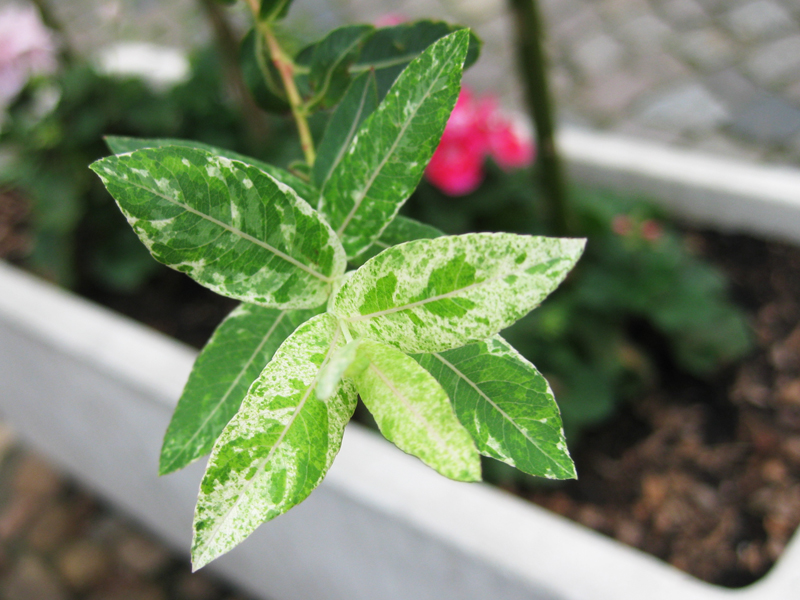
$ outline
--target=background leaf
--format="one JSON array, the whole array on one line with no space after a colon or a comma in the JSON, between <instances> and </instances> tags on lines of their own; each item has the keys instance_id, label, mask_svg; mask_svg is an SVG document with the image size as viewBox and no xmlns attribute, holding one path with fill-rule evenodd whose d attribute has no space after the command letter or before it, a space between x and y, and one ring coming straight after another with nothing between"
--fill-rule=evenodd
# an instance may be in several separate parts
<instances>
[{"instance_id":1,"label":"background leaf","mask_svg":"<svg viewBox=\"0 0 800 600\"><path fill-rule=\"evenodd\" d=\"M350 83L351 78L349 68L358 56L365 41L375 30L372 25L359 24L340 27L330 32L321 40L301 50L295 58L295 64L308 68L308 74L297 78L298 87L304 88L309 97L306 103L310 109L317 106L328 107L335 105L345 93Z\"/></svg>"},{"instance_id":2,"label":"background leaf","mask_svg":"<svg viewBox=\"0 0 800 600\"><path fill-rule=\"evenodd\" d=\"M240 62L243 78L254 100L258 106L269 112L282 113L291 110L277 69L272 62L262 36L259 35L255 29L251 29L243 38L240 49Z\"/></svg>"},{"instance_id":3,"label":"background leaf","mask_svg":"<svg viewBox=\"0 0 800 600\"><path fill-rule=\"evenodd\" d=\"M356 394L351 384L345 383L325 402L317 399L314 392L320 372L334 351L344 343L336 318L323 313L302 324L281 346L249 391L239 412L230 422L215 445L201 486L195 516L192 556L194 569L198 569L241 542L261 524L285 512L303 500L319 485L339 450L344 429L356 406Z\"/></svg>"},{"instance_id":4,"label":"background leaf","mask_svg":"<svg viewBox=\"0 0 800 600\"><path fill-rule=\"evenodd\" d=\"M544 377L534 367L498 335L487 340L439 353L416 355L412 357L439 382L448 394L460 421L470 433L481 453L504 462L529 474L554 479L576 478L575 468L568 453L558 407L551 389Z\"/></svg>"},{"instance_id":5,"label":"background leaf","mask_svg":"<svg viewBox=\"0 0 800 600\"><path fill-rule=\"evenodd\" d=\"M420 20L389 27L381 28L376 31L365 44L358 59L350 71L357 73L373 69L376 75L379 98L383 97L405 67L428 47L439 39L463 28L443 21L427 20ZM478 37L470 31L469 46L464 65L465 69L475 63L479 56L482 43Z\"/></svg>"},{"instance_id":6,"label":"background leaf","mask_svg":"<svg viewBox=\"0 0 800 600\"><path fill-rule=\"evenodd\" d=\"M366 72L354 79L341 102L331 116L317 150L317 156L313 166L311 180L319 190L316 205L319 206L327 183L333 171L341 161L354 136L365 119L374 111L378 104L374 73Z\"/></svg>"},{"instance_id":7,"label":"background leaf","mask_svg":"<svg viewBox=\"0 0 800 600\"><path fill-rule=\"evenodd\" d=\"M259 20L269 21L281 19L286 16L293 0L261 0L259 14Z\"/></svg>"},{"instance_id":8,"label":"background leaf","mask_svg":"<svg viewBox=\"0 0 800 600\"><path fill-rule=\"evenodd\" d=\"M115 136L105 136L105 142L114 154L123 154L146 148L158 148L170 146L175 146L201 149L216 155L257 167L278 181L290 187L303 199L310 203L316 198L318 193L314 187L289 172L257 159L246 156L237 152L196 141L167 138L138 138Z\"/></svg>"},{"instance_id":9,"label":"background leaf","mask_svg":"<svg viewBox=\"0 0 800 600\"><path fill-rule=\"evenodd\" d=\"M92 165L120 206L133 228L157 260L187 274L200 283L218 293L247 302L280 308L312 308L326 301L332 283L346 268L343 252L332 230L311 207L290 189L256 168L197 149L168 147L141 150L128 154L105 158Z\"/></svg>"},{"instance_id":10,"label":"background leaf","mask_svg":"<svg viewBox=\"0 0 800 600\"><path fill-rule=\"evenodd\" d=\"M351 265L358 266L363 264L369 259L383 251L395 245L419 239L430 239L443 236L443 232L434 227L398 214L382 233L378 240L364 252L350 261Z\"/></svg>"},{"instance_id":11,"label":"background leaf","mask_svg":"<svg viewBox=\"0 0 800 600\"><path fill-rule=\"evenodd\" d=\"M239 408L251 384L258 376L283 341L301 324L314 316L314 311L306 310L290 311L263 307L251 304L241 304L218 327L197 358L166 433L160 459L159 474L163 475L180 469L209 452L220 433Z\"/></svg>"},{"instance_id":12,"label":"background leaf","mask_svg":"<svg viewBox=\"0 0 800 600\"><path fill-rule=\"evenodd\" d=\"M417 185L438 143L459 92L463 61L467 50L468 32L462 30L443 38L435 43L411 63L397 80L384 100L358 131L343 159L333 171L319 207L339 236L349 258L355 257L369 247L379 236Z\"/></svg>"},{"instance_id":13,"label":"background leaf","mask_svg":"<svg viewBox=\"0 0 800 600\"><path fill-rule=\"evenodd\" d=\"M532 310L564 279L582 252L585 241L575 239L538 237L501 233L479 233L419 240L385 250L356 271L344 283L333 300L330 310L345 321L353 334L383 341L408 352L435 352L452 349L494 335Z\"/></svg>"},{"instance_id":14,"label":"background leaf","mask_svg":"<svg viewBox=\"0 0 800 600\"><path fill-rule=\"evenodd\" d=\"M364 339L358 347L358 356L368 361L364 369L353 376L359 395L375 419L382 434L402 450L417 457L446 477L464 481L479 481L481 476L479 455L468 433L456 418L446 392L436 380L414 360L397 349Z\"/></svg>"}]
</instances>

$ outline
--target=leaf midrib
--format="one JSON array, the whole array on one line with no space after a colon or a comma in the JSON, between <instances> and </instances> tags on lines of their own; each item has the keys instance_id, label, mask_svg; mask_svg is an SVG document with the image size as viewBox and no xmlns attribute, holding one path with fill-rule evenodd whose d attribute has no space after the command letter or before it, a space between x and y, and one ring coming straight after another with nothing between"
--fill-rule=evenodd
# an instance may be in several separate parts
<instances>
[{"instance_id":1,"label":"leaf midrib","mask_svg":"<svg viewBox=\"0 0 800 600\"><path fill-rule=\"evenodd\" d=\"M395 397L397 397L417 421L419 421L428 432L444 450L449 449L446 443L430 425L426 419L417 411L406 397L393 384L388 378L374 363L370 363L369 368L375 372L379 378Z\"/></svg>"},{"instance_id":2,"label":"leaf midrib","mask_svg":"<svg viewBox=\"0 0 800 600\"><path fill-rule=\"evenodd\" d=\"M137 188L150 193L201 218L206 220L245 240L263 248L307 273L325 283L329 284L333 282L332 278L322 274L269 244L215 218L199 211L184 203L177 201L162 193L144 185L128 181L124 181L126 186Z\"/></svg>"},{"instance_id":3,"label":"leaf midrib","mask_svg":"<svg viewBox=\"0 0 800 600\"><path fill-rule=\"evenodd\" d=\"M565 473L565 468L547 454L536 441L528 435L527 431L522 428L501 408L489 397L470 379L454 365L448 361L438 353L431 354L440 361L471 387L494 408L499 412L501 416L514 426L527 440L533 444L546 460L558 468L560 472Z\"/></svg>"},{"instance_id":4,"label":"leaf midrib","mask_svg":"<svg viewBox=\"0 0 800 600\"><path fill-rule=\"evenodd\" d=\"M433 302L454 297L462 293L484 284L488 285L497 281L525 271L529 267L505 273L479 281L473 283L467 286L428 298L414 302L364 315L360 315L344 319L349 323L358 322L406 310L408 310ZM352 279L348 282L352 283Z\"/></svg>"}]
</instances>

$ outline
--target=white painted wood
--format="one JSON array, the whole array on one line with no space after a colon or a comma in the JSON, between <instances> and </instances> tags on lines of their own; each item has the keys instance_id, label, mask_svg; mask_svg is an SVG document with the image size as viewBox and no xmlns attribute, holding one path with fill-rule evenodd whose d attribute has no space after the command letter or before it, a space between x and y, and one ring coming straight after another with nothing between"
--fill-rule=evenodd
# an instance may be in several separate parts
<instances>
[{"instance_id":1,"label":"white painted wood","mask_svg":"<svg viewBox=\"0 0 800 600\"><path fill-rule=\"evenodd\" d=\"M487 600L637 600L796 599L800 583L800 540L796 537L776 568L761 582L744 590L732 591L705 584L653 558L487 486L448 481L371 432L351 424L341 452L324 484L303 504L261 528L243 544L211 567L252 593L274 600ZM131 514L181 552L188 553L191 519L202 463L161 479L155 476L161 437L192 362L194 351L153 331L0 263L0 410L17 432L61 467Z\"/></svg>"},{"instance_id":2,"label":"white painted wood","mask_svg":"<svg viewBox=\"0 0 800 600\"><path fill-rule=\"evenodd\" d=\"M800 169L757 164L724 158L714 155L621 136L564 127L558 141L575 179L588 184L601 186L627 193L632 192L661 205L671 213L685 218L694 224L709 225L724 231L753 234L800 243Z\"/></svg>"}]
</instances>

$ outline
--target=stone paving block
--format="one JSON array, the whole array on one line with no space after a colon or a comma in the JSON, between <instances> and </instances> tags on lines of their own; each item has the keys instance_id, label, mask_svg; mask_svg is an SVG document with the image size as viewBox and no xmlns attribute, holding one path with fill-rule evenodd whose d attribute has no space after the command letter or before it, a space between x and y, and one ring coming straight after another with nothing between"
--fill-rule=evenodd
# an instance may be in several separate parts
<instances>
[{"instance_id":1,"label":"stone paving block","mask_svg":"<svg viewBox=\"0 0 800 600\"><path fill-rule=\"evenodd\" d=\"M548 37L559 42L574 43L598 32L602 31L602 21L595 9L587 5L560 21L551 24L549 27Z\"/></svg>"},{"instance_id":2,"label":"stone paving block","mask_svg":"<svg viewBox=\"0 0 800 600\"><path fill-rule=\"evenodd\" d=\"M736 56L735 46L725 33L714 27L704 27L677 36L674 43L675 51L690 64L704 72L720 70L733 62Z\"/></svg>"},{"instance_id":3,"label":"stone paving block","mask_svg":"<svg viewBox=\"0 0 800 600\"><path fill-rule=\"evenodd\" d=\"M673 33L672 27L662 19L654 14L649 14L629 20L620 25L618 29L620 37L636 47L646 49L650 52L656 51Z\"/></svg>"},{"instance_id":4,"label":"stone paving block","mask_svg":"<svg viewBox=\"0 0 800 600\"><path fill-rule=\"evenodd\" d=\"M619 71L605 78L596 80L583 93L582 105L602 119L612 119L622 117L629 106L644 92L648 89L653 82L653 78L644 73L634 73L626 71Z\"/></svg>"},{"instance_id":5,"label":"stone paving block","mask_svg":"<svg viewBox=\"0 0 800 600\"><path fill-rule=\"evenodd\" d=\"M56 562L59 573L71 588L77 591L85 591L93 587L108 575L111 566L111 562L107 550L100 545L88 539L80 539L61 550Z\"/></svg>"},{"instance_id":6,"label":"stone paving block","mask_svg":"<svg viewBox=\"0 0 800 600\"><path fill-rule=\"evenodd\" d=\"M734 8L726 15L725 22L734 35L743 42L751 42L757 40L773 39L796 29L797 24L789 11L780 4L772 0L755 0Z\"/></svg>"},{"instance_id":7,"label":"stone paving block","mask_svg":"<svg viewBox=\"0 0 800 600\"><path fill-rule=\"evenodd\" d=\"M746 62L748 72L755 80L763 85L780 85L793 80L800 80L800 33L776 41L763 44L750 56Z\"/></svg>"},{"instance_id":8,"label":"stone paving block","mask_svg":"<svg viewBox=\"0 0 800 600\"><path fill-rule=\"evenodd\" d=\"M606 22L619 23L627 21L640 16L652 14L652 6L645 0L604 0L596 6L598 11Z\"/></svg>"},{"instance_id":9,"label":"stone paving block","mask_svg":"<svg viewBox=\"0 0 800 600\"><path fill-rule=\"evenodd\" d=\"M782 98L770 95L763 95L748 105L733 117L730 128L734 134L762 142L769 142L781 144L788 143L800 130L800 108L787 102Z\"/></svg>"},{"instance_id":10,"label":"stone paving block","mask_svg":"<svg viewBox=\"0 0 800 600\"><path fill-rule=\"evenodd\" d=\"M0 587L0 599L5 600L67 600L68 596L64 587L53 572L37 557L30 555L20 557L9 574L5 576Z\"/></svg>"},{"instance_id":11,"label":"stone paving block","mask_svg":"<svg viewBox=\"0 0 800 600\"><path fill-rule=\"evenodd\" d=\"M727 105L733 109L738 109L743 105L750 102L758 92L756 86L748 79L742 75L738 68L731 67L708 76L705 81L710 91L720 98L724 100Z\"/></svg>"},{"instance_id":12,"label":"stone paving block","mask_svg":"<svg viewBox=\"0 0 800 600\"><path fill-rule=\"evenodd\" d=\"M613 38L603 33L599 33L573 46L572 58L581 74L589 78L595 78L615 70L620 64L623 58L623 46Z\"/></svg>"},{"instance_id":13,"label":"stone paving block","mask_svg":"<svg viewBox=\"0 0 800 600\"><path fill-rule=\"evenodd\" d=\"M727 122L730 117L726 108L722 103L699 83L690 83L666 92L653 100L639 112L637 120L648 125L693 132L710 130Z\"/></svg>"},{"instance_id":14,"label":"stone paving block","mask_svg":"<svg viewBox=\"0 0 800 600\"><path fill-rule=\"evenodd\" d=\"M659 3L661 10L669 21L677 25L684 26L701 26L707 24L710 20L708 15L701 5L695 0L668 0Z\"/></svg>"}]
</instances>

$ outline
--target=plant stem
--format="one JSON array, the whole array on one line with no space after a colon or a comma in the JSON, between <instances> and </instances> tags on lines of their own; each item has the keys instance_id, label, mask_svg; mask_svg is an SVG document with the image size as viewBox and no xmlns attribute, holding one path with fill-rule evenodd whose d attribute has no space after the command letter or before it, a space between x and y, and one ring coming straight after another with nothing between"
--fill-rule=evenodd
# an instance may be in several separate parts
<instances>
[{"instance_id":1,"label":"plant stem","mask_svg":"<svg viewBox=\"0 0 800 600\"><path fill-rule=\"evenodd\" d=\"M214 31L220 53L225 64L226 74L233 92L239 105L242 109L252 135L256 142L266 139L268 135L268 127L265 119L249 93L243 77L239 60L238 43L229 22L219 3L215 0L198 0L204 10Z\"/></svg>"},{"instance_id":2,"label":"plant stem","mask_svg":"<svg viewBox=\"0 0 800 600\"><path fill-rule=\"evenodd\" d=\"M294 80L294 65L290 57L286 55L275 36L270 23L259 19L260 6L258 0L246 0L253 14L258 32L266 41L272 60L280 74L298 131L302 148L306 162L311 168L316 158L313 139L310 132L302 99L299 93Z\"/></svg>"},{"instance_id":3,"label":"plant stem","mask_svg":"<svg viewBox=\"0 0 800 600\"><path fill-rule=\"evenodd\" d=\"M537 149L541 184L546 211L546 217L549 230L556 235L565 235L569 233L569 209L567 192L561 159L557 150L554 132L554 122L543 48L543 30L541 18L536 0L510 0L517 28L517 43L520 67L530 113L536 127Z\"/></svg>"}]
</instances>

